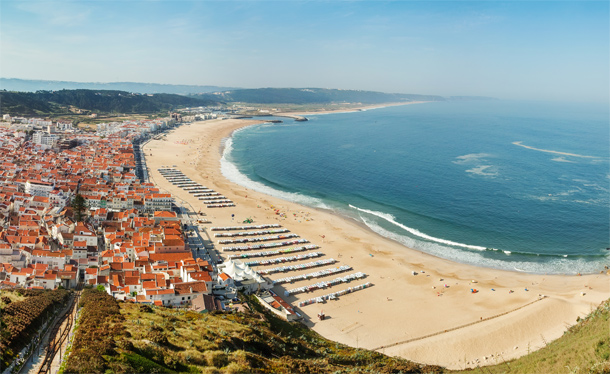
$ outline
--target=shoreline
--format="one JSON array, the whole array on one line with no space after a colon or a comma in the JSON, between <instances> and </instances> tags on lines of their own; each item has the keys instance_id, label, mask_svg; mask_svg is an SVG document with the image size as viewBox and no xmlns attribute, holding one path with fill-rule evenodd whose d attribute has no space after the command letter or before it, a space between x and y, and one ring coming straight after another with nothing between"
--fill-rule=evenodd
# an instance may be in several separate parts
<instances>
[{"instance_id":1,"label":"shoreline","mask_svg":"<svg viewBox=\"0 0 610 374\"><path fill-rule=\"evenodd\" d=\"M421 249L415 248L377 232L365 223L347 214L343 214L329 207L320 207L310 206L303 204L298 201L288 199L279 195L266 193L231 180L223 174L223 177L234 183L239 185L279 199L283 199L292 203L304 205L305 208L317 210L353 222L365 230L384 239L392 240L404 247L410 250L419 252L420 254L425 255L459 264L513 273L537 275L556 275L565 276L588 275L595 274L604 269L600 268L590 271L581 270L572 272L552 271L544 271L547 269L540 269L539 271L521 270L516 267L508 268L498 265L494 267L486 263L464 262L452 258L442 257L436 254L427 252ZM415 101L406 103L391 103L354 108L340 109L330 111L318 112L300 112L296 115L292 116L288 115L285 117L292 118L301 117L307 115L319 115L349 113L355 113L361 111L386 108L387 107L415 104L430 103L435 101ZM504 253L508 256L516 254L525 254L522 252L490 248L484 248L473 244L453 243L454 246L470 248L475 248L482 251L492 250ZM225 145L225 140L232 139L235 133L245 128L259 124L266 123L266 121L262 121L258 123L245 125L234 130L227 137L223 139L220 149L220 155L222 160L224 157ZM277 192L291 194L293 193L276 190L273 188L252 180L242 173L240 174L247 178L249 182L261 185ZM451 240L431 237L430 241L448 245L446 244ZM504 259L487 257L486 260L495 261L499 263L510 263ZM567 257L567 255L548 255L559 259ZM301 195L297 192L296 194L308 198L306 195ZM534 260L531 264L538 264ZM422 236L430 236L424 233ZM360 208L354 207L356 209L360 210Z\"/></svg>"},{"instance_id":2,"label":"shoreline","mask_svg":"<svg viewBox=\"0 0 610 374\"><path fill-rule=\"evenodd\" d=\"M374 286L323 304L310 305L297 309L307 316L307 325L331 340L370 349L378 348L385 353L413 360L457 369L485 364L483 357L493 354L508 359L523 355L560 336L566 328L607 298L610 289L606 273L580 276L542 275L513 272L456 263L406 247L376 233L361 223L322 209L312 208L254 191L228 181L220 171L220 159L224 151L223 140L230 138L236 129L265 122L258 120L225 120L200 122L179 128L167 135L168 141L154 140L145 146L149 168L156 184L195 206L202 205L190 195L163 180L156 169L163 165L174 164L193 179L210 186L235 202L237 207L218 210L202 209L215 226L237 224L242 218L253 217L257 223L277 223L317 245L326 256L338 260L337 265L349 264L357 272L363 272ZM296 306L300 301L346 288L340 286L305 294L286 297L287 301ZM314 318L321 308L332 318L319 322ZM274 215L271 206L286 212L287 218L281 219ZM297 282L289 288L312 284L312 280ZM182 138L193 139L189 145L176 144ZM549 297L533 303L540 293ZM471 294L470 288L477 288L480 292ZM237 221L232 220L231 214L235 214ZM281 293L284 287L275 287ZM280 275L268 277L276 280Z\"/></svg>"},{"instance_id":3,"label":"shoreline","mask_svg":"<svg viewBox=\"0 0 610 374\"><path fill-rule=\"evenodd\" d=\"M350 113L369 110L378 109L395 106L399 106L416 104L429 103L434 101L411 101L409 102L402 102L388 103L372 105L363 106L352 108L348 108L338 109L319 111L293 112L278 112L278 114L290 114L299 116L316 115L332 114L345 113Z\"/></svg>"}]
</instances>

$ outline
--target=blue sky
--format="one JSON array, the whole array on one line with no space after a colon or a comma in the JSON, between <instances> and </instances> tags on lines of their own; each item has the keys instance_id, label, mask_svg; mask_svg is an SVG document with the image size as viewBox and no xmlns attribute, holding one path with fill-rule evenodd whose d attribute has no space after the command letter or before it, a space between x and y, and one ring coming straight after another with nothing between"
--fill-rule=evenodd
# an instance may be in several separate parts
<instances>
[{"instance_id":1,"label":"blue sky","mask_svg":"<svg viewBox=\"0 0 610 374\"><path fill-rule=\"evenodd\" d=\"M21 1L1 0L0 5L0 76L10 78L103 82L123 81L251 87L318 87L445 95L483 95L509 99L608 101L610 54L609 6L607 1L515 1L509 2L423 1L73 1Z\"/></svg>"}]
</instances>

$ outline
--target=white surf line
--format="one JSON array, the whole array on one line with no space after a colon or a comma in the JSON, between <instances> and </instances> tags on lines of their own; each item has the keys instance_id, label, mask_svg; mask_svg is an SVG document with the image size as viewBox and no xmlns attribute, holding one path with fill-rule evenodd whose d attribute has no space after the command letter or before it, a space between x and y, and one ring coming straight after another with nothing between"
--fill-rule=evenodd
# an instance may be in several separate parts
<instances>
[{"instance_id":1,"label":"white surf line","mask_svg":"<svg viewBox=\"0 0 610 374\"><path fill-rule=\"evenodd\" d=\"M359 208L348 203L349 207L350 207L359 211L371 214L383 219L409 232L414 235L418 236L425 239L443 244L454 246L458 246L482 251L488 249L485 247L465 244L443 239L430 236L415 229L411 228L396 221L394 216L390 214L375 211ZM361 219L362 219L366 222L361 215Z\"/></svg>"},{"instance_id":2,"label":"white surf line","mask_svg":"<svg viewBox=\"0 0 610 374\"><path fill-rule=\"evenodd\" d=\"M556 154L569 156L583 158L598 158L600 157L592 156L582 155L564 152L549 150L541 149L525 145L522 144L522 141L517 141L512 143L512 144L529 149L542 152Z\"/></svg>"}]
</instances>

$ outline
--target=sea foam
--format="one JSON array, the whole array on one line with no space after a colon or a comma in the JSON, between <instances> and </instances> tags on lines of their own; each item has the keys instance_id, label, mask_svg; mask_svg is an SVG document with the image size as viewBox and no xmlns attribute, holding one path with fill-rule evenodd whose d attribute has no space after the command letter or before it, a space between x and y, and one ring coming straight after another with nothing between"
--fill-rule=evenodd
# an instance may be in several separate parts
<instances>
[{"instance_id":1,"label":"sea foam","mask_svg":"<svg viewBox=\"0 0 610 374\"><path fill-rule=\"evenodd\" d=\"M498 269L538 274L566 274L589 273L597 272L603 262L607 260L608 256L600 256L602 261L588 261L582 258L574 259L570 259L565 256L554 256L550 255L544 256L549 260L542 262L537 260L531 261L524 261L489 258L480 251L466 251L456 248L435 243L417 240L408 236L395 233L385 229L380 226L372 220L361 216L361 218L365 225L378 234L411 248L442 258L461 263ZM506 253L502 251L505 255L510 256L510 252Z\"/></svg>"},{"instance_id":2,"label":"sea foam","mask_svg":"<svg viewBox=\"0 0 610 374\"><path fill-rule=\"evenodd\" d=\"M424 239L436 242L447 245L456 246L477 250L481 251L486 250L486 247L472 245L460 243L444 239L431 236L421 232L416 229L407 226L400 223L395 220L395 217L390 214L359 208L350 204L350 207L359 211L373 215L381 218L409 232L414 235L418 236Z\"/></svg>"},{"instance_id":3,"label":"sea foam","mask_svg":"<svg viewBox=\"0 0 610 374\"><path fill-rule=\"evenodd\" d=\"M608 263L608 208L610 199L608 191L607 144L599 139L607 138L607 115L601 122L592 117L585 120L592 130L586 134L586 148L571 136L574 128L584 120L580 110L563 117L558 124L544 105L530 118L550 136L542 139L531 133L531 126L502 113L530 113L522 104L505 102L487 106L464 103L432 103L427 110L424 105L360 113L317 115L308 116L311 122L297 123L285 118L284 126L269 125L248 127L246 133L235 134L224 153L223 174L236 183L279 197L313 207L323 204L340 214L367 223L371 229L413 248L459 262L504 269L541 273L599 272ZM513 144L514 138L522 138L524 144L539 145L544 151L559 149L550 153L539 153ZM399 211L412 211L410 217L421 216L428 228L424 229L417 217L406 221ZM461 125L471 131L467 141L461 141ZM348 202L375 211L376 215L348 206ZM266 165L250 172L246 167L249 162ZM278 159L277 147L287 147L291 150ZM582 150L577 158L561 150ZM362 151L375 149L377 153L365 156ZM420 127L424 118L428 127L425 131ZM374 205L361 203L362 198ZM399 210L386 210L387 205Z\"/></svg>"},{"instance_id":4,"label":"sea foam","mask_svg":"<svg viewBox=\"0 0 610 374\"><path fill-rule=\"evenodd\" d=\"M330 209L322 200L312 197L296 193L281 191L252 180L242 173L239 170L235 164L230 160L233 149L233 138L227 138L224 142L224 150L220 161L221 167L221 173L230 181L255 191L279 198L315 208Z\"/></svg>"}]
</instances>

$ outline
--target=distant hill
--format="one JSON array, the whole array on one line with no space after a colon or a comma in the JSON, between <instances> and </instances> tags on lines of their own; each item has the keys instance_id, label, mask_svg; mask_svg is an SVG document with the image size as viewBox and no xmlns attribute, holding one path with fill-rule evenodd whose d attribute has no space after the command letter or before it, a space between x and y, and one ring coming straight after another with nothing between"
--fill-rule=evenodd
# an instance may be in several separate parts
<instances>
[{"instance_id":1,"label":"distant hill","mask_svg":"<svg viewBox=\"0 0 610 374\"><path fill-rule=\"evenodd\" d=\"M68 113L70 107L96 112L113 113L152 113L175 109L179 107L216 105L215 101L201 97L190 97L172 94L137 94L121 91L76 89L76 90L43 91L33 92L16 92L0 91L0 114L8 113L13 116L49 115L53 114Z\"/></svg>"},{"instance_id":2,"label":"distant hill","mask_svg":"<svg viewBox=\"0 0 610 374\"><path fill-rule=\"evenodd\" d=\"M344 103L378 104L394 102L421 101L442 101L447 100L443 96L429 95L386 93L370 91L313 88L261 88L257 89L239 89L220 92L196 95L195 96L226 102L235 102L265 104L311 104Z\"/></svg>"},{"instance_id":3,"label":"distant hill","mask_svg":"<svg viewBox=\"0 0 610 374\"><path fill-rule=\"evenodd\" d=\"M444 97L437 95L428 95L376 92L372 91L312 88L269 88L247 89L229 89L213 86L190 86L137 83L87 83L29 80L0 78L0 85L1 112L13 115L46 115L68 113L70 107L92 111L111 113L150 113L184 107L204 106L237 103L255 104L310 105L328 105L355 104L370 105L401 102L422 101L436 101L487 100L492 99L487 97L461 96ZM64 89L59 87L88 87L97 86L104 89ZM112 87L124 87L124 90L108 89Z\"/></svg>"},{"instance_id":4,"label":"distant hill","mask_svg":"<svg viewBox=\"0 0 610 374\"><path fill-rule=\"evenodd\" d=\"M223 91L235 89L235 87L205 86L197 85L181 85L150 83L122 82L98 83L100 82L77 82L61 81L39 80L30 80L11 78L0 78L0 88L9 91L35 92L41 90L46 90L53 91L65 89L81 89L104 90L115 90L146 94L164 93L179 94L185 95L192 94Z\"/></svg>"}]
</instances>

